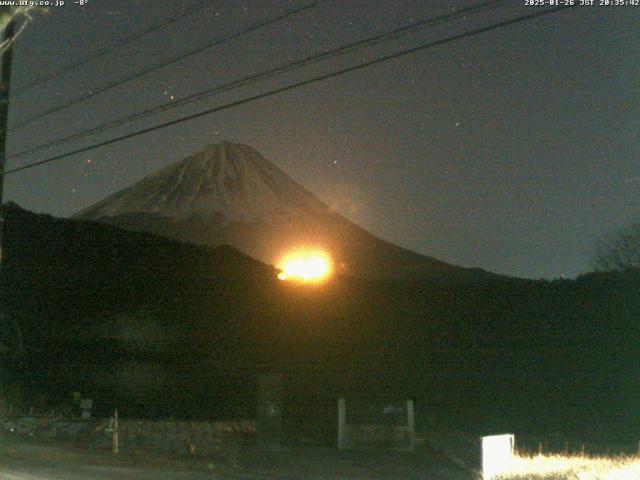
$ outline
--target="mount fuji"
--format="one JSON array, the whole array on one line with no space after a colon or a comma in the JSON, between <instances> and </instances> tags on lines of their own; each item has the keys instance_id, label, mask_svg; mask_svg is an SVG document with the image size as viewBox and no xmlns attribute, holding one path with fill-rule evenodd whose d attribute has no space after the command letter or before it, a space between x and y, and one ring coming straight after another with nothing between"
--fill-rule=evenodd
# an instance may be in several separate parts
<instances>
[{"instance_id":1,"label":"mount fuji","mask_svg":"<svg viewBox=\"0 0 640 480\"><path fill-rule=\"evenodd\" d=\"M132 185L75 214L73 218L110 224L128 230L148 232L196 244L211 245L230 244L245 253L269 264L275 264L289 250L303 247L324 249L331 254L339 273L364 278L414 279L440 277L472 280L498 276L482 270L457 267L397 246L375 236L337 213L252 148L242 144L223 142L208 147L152 174Z\"/></svg>"}]
</instances>

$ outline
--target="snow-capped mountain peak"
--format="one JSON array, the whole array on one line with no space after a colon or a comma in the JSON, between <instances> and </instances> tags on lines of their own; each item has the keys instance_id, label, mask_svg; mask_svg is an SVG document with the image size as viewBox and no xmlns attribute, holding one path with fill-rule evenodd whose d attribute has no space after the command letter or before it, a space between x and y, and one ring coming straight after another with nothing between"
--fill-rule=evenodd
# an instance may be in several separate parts
<instances>
[{"instance_id":1,"label":"snow-capped mountain peak","mask_svg":"<svg viewBox=\"0 0 640 480\"><path fill-rule=\"evenodd\" d=\"M327 211L328 207L272 163L248 146L227 141L212 145L178 162L168 166L146 177L129 187L78 213L74 217L90 220L129 214L149 214L178 219L213 216L232 222L268 222L298 218Z\"/></svg>"},{"instance_id":2,"label":"snow-capped mountain peak","mask_svg":"<svg viewBox=\"0 0 640 480\"><path fill-rule=\"evenodd\" d=\"M366 278L422 278L442 275L462 279L485 278L485 273L453 266L433 258L407 250L377 237L338 214L249 146L223 141L208 147L153 174L74 215L77 219L98 221L128 230L148 232L200 245L230 245L266 263L277 265L286 253L301 247L322 250L331 257L339 273Z\"/></svg>"}]
</instances>

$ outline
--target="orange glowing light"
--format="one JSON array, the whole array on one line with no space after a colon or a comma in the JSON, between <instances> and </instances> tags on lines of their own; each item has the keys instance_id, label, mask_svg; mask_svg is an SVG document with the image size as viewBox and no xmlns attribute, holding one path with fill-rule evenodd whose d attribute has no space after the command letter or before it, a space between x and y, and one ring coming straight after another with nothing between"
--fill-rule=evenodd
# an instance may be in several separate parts
<instances>
[{"instance_id":1,"label":"orange glowing light","mask_svg":"<svg viewBox=\"0 0 640 480\"><path fill-rule=\"evenodd\" d=\"M283 281L290 280L309 283L325 281L331 274L333 269L333 263L330 257L326 252L317 250L311 251L307 250L296 251L286 255L279 264L279 267L282 271L278 274L278 278Z\"/></svg>"}]
</instances>

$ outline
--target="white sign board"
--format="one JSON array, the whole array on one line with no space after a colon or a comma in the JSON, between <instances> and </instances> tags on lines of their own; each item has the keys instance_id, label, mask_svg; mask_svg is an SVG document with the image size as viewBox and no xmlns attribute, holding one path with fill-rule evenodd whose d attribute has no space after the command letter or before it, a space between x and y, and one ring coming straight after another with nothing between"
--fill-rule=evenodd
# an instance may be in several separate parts
<instances>
[{"instance_id":1,"label":"white sign board","mask_svg":"<svg viewBox=\"0 0 640 480\"><path fill-rule=\"evenodd\" d=\"M509 472L511 467L514 455L514 435L509 434L499 435L482 437L482 468L484 480L491 480L500 475Z\"/></svg>"}]
</instances>

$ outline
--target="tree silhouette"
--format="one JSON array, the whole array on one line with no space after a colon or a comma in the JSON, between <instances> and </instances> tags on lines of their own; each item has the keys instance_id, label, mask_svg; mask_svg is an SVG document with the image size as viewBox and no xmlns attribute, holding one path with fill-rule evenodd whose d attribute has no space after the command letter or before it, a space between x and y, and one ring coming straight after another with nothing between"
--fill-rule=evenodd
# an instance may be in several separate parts
<instances>
[{"instance_id":1,"label":"tree silhouette","mask_svg":"<svg viewBox=\"0 0 640 480\"><path fill-rule=\"evenodd\" d=\"M640 220L625 228L620 229L603 238L598 242L591 262L594 269L600 271L622 271L640 269Z\"/></svg>"}]
</instances>

